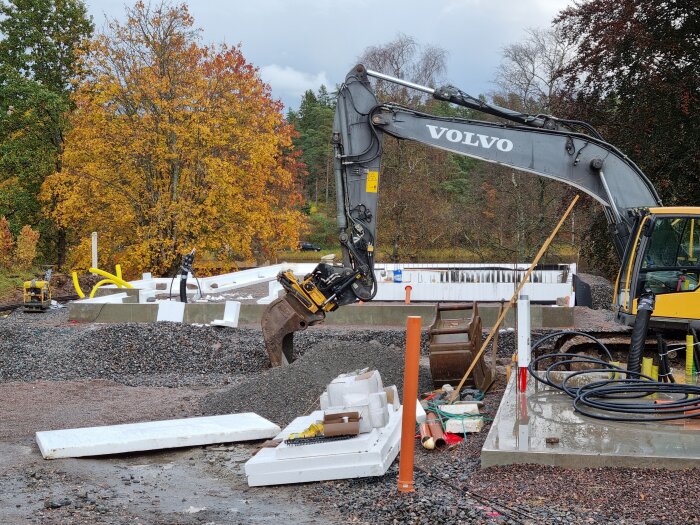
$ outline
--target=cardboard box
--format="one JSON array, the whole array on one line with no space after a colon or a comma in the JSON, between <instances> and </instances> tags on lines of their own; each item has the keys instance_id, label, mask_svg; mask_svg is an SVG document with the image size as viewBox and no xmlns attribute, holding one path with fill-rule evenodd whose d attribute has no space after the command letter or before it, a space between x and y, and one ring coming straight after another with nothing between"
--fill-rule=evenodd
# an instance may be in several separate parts
<instances>
[{"instance_id":1,"label":"cardboard box","mask_svg":"<svg viewBox=\"0 0 700 525\"><path fill-rule=\"evenodd\" d=\"M354 436L359 434L360 430L360 416L358 412L342 412L338 413L324 414L324 436L329 437L350 435Z\"/></svg>"}]
</instances>

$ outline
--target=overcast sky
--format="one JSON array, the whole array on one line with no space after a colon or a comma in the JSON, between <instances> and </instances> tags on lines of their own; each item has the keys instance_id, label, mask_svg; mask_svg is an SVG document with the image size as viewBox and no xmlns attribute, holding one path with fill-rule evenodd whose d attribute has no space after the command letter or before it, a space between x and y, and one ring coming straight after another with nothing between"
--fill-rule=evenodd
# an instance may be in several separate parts
<instances>
[{"instance_id":1,"label":"overcast sky","mask_svg":"<svg viewBox=\"0 0 700 525\"><path fill-rule=\"evenodd\" d=\"M421 43L439 46L448 52L446 79L473 96L493 90L492 82L501 57L502 48L523 38L525 29L549 27L552 19L570 0L247 0L189 0L188 4L197 26L202 29L202 41L209 43L241 44L245 58L259 68L262 78L271 85L273 95L283 101L287 107L297 108L301 96L306 89L316 90L322 83L331 88L340 83L366 47L390 42L399 32L413 37ZM101 28L106 17L123 19L124 3L112 0L85 0L97 27Z\"/></svg>"}]
</instances>

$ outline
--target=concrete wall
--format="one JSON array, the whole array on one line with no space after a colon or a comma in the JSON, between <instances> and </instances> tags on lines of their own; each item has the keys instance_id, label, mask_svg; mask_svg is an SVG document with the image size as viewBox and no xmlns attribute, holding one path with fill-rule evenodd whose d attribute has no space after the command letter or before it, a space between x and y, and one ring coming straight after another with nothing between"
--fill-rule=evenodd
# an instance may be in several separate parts
<instances>
[{"instance_id":1,"label":"concrete wall","mask_svg":"<svg viewBox=\"0 0 700 525\"><path fill-rule=\"evenodd\" d=\"M421 316L423 327L431 326L435 315L435 305L426 303L406 305L401 303L369 303L349 305L327 315L325 324L333 326L355 325L362 326L405 326L407 316ZM118 323L122 322L157 322L158 303L129 304L131 303L117 304L107 303L95 304L74 302L69 304L69 319L84 322ZM574 326L573 308L531 305L532 328L567 328ZM184 323L208 324L217 319L223 319L224 303L190 303L185 306ZM262 314L267 305L242 304L239 321L240 326L259 326ZM499 311L499 305L480 305L479 309L485 329L490 328L497 319ZM503 328L515 327L515 313L512 309L505 318Z\"/></svg>"}]
</instances>

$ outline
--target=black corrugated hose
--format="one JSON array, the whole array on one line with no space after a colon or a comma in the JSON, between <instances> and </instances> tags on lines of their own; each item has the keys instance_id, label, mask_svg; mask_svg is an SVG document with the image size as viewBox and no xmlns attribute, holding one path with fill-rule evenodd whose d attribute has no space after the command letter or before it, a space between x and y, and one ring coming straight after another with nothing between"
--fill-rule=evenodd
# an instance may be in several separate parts
<instances>
[{"instance_id":1,"label":"black corrugated hose","mask_svg":"<svg viewBox=\"0 0 700 525\"><path fill-rule=\"evenodd\" d=\"M648 330L649 321L655 305L655 294L648 290L641 294L638 303L636 318L631 337L630 351L628 357L627 369L632 372L639 373L641 370L641 359L645 344Z\"/></svg>"}]
</instances>

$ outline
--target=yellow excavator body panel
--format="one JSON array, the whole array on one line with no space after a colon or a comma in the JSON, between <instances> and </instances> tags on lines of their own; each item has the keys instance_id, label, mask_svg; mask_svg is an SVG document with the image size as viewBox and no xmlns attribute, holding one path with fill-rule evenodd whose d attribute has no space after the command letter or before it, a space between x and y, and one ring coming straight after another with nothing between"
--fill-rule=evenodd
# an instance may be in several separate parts
<instances>
[{"instance_id":1,"label":"yellow excavator body panel","mask_svg":"<svg viewBox=\"0 0 700 525\"><path fill-rule=\"evenodd\" d=\"M661 294L656 296L655 305L653 313L653 317L658 317L674 319L696 319L700 317L700 289L693 292L685 293L680 293ZM637 307L638 299L634 299L633 304L633 313L637 313Z\"/></svg>"}]
</instances>

